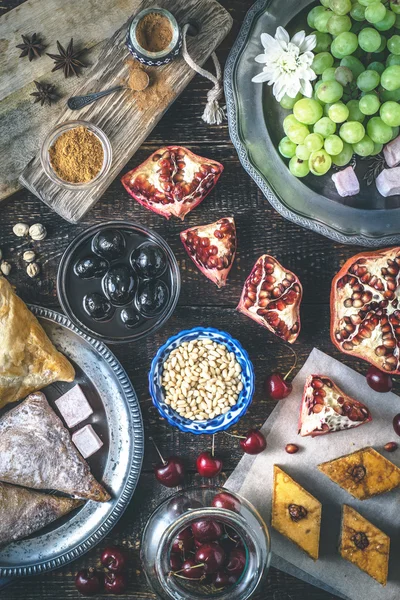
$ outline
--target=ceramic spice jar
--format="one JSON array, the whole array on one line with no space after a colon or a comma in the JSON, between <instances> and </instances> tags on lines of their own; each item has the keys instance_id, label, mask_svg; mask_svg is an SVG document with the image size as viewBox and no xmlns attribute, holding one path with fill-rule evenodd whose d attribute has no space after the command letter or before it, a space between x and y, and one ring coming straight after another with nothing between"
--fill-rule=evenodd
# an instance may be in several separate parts
<instances>
[{"instance_id":1,"label":"ceramic spice jar","mask_svg":"<svg viewBox=\"0 0 400 600\"><path fill-rule=\"evenodd\" d=\"M138 13L131 22L127 33L126 44L133 57L143 64L151 66L159 66L171 62L180 52L182 44L182 38L179 26L174 16L167 10L160 8L149 8Z\"/></svg>"}]
</instances>

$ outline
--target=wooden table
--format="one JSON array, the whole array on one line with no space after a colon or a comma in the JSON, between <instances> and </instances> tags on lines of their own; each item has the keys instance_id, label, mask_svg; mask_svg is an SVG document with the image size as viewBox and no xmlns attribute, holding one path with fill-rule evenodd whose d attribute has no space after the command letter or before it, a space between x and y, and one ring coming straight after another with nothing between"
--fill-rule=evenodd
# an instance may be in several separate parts
<instances>
[{"instance_id":1,"label":"wooden table","mask_svg":"<svg viewBox=\"0 0 400 600\"><path fill-rule=\"evenodd\" d=\"M195 459L199 452L208 448L211 439L182 434L162 420L152 405L147 388L147 372L156 350L167 338L183 329L201 325L217 327L229 331L248 350L256 372L256 391L252 406L240 425L240 431L261 426L273 408L275 403L266 400L263 388L264 376L277 369L286 372L292 362L291 354L279 340L235 310L244 281L256 259L263 253L271 253L300 277L304 288L302 311L303 330L295 346L301 366L314 345L361 372L366 372L366 363L341 354L332 345L329 335L329 296L331 279L345 260L361 249L357 247L340 245L288 222L275 212L241 166L229 137L228 126L212 127L205 125L200 118L209 84L197 76L127 166L124 172L138 164L161 145L172 142L185 145L195 152L215 159L225 164L225 171L216 189L187 219L184 225L176 220L167 221L142 207L125 193L118 176L95 208L79 226L71 225L52 212L29 192L21 191L0 205L0 249L13 266L10 278L25 301L57 309L56 276L59 260L68 243L87 226L110 219L119 218L138 222L157 231L171 246L179 262L182 276L182 289L178 307L169 322L153 336L137 344L112 347L131 379L140 400L146 435L152 435L165 455L173 453L184 457L189 471L188 482L196 482ZM129 591L120 598L140 600L153 598L140 567L139 552L141 533L151 512L169 492L157 483L151 469L157 455L151 445L147 444L143 469L137 490L129 507L107 539L79 560L59 570L30 579L21 579L1 593L8 600L45 600L81 598L74 586L74 574L78 569L96 564L101 550L107 543L120 544L129 549L131 560ZM227 215L235 215L238 231L238 254L225 289L218 291L195 267L186 254L179 240L179 232L186 227L211 222ZM331 600L335 597L271 568L266 582L254 598L260 600ZM11 233L13 225L19 221L44 223L50 234L40 245L39 260L42 266L42 277L32 280L27 276L21 257L20 240ZM219 58L224 62L252 0L220 0L233 16L233 30L218 51ZM216 437L217 452L224 461L223 483L242 455L234 439L222 434ZM19 4L19 0L3 0L0 5L10 9Z\"/></svg>"}]
</instances>

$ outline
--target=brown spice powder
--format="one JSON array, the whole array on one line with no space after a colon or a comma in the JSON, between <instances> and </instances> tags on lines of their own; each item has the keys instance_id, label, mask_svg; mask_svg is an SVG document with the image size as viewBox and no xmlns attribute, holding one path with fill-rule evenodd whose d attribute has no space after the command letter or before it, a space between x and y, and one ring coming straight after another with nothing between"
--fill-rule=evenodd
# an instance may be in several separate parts
<instances>
[{"instance_id":1,"label":"brown spice powder","mask_svg":"<svg viewBox=\"0 0 400 600\"><path fill-rule=\"evenodd\" d=\"M63 133L56 140L49 150L50 161L53 169L58 176L65 181L71 183L87 183L94 179L102 169L104 157L103 147L98 137L83 126L79 126Z\"/></svg>"},{"instance_id":2,"label":"brown spice powder","mask_svg":"<svg viewBox=\"0 0 400 600\"><path fill-rule=\"evenodd\" d=\"M128 68L128 86L131 75L139 70L144 71L149 77L149 84L147 88L139 93L134 93L136 108L141 112L149 111L154 112L154 110L167 107L172 101L174 97L174 92L167 80L164 69L170 65L162 67L147 67L143 68L141 64L130 56L125 62Z\"/></svg>"},{"instance_id":3,"label":"brown spice powder","mask_svg":"<svg viewBox=\"0 0 400 600\"><path fill-rule=\"evenodd\" d=\"M149 76L144 70L140 68L136 68L131 71L128 78L128 87L133 91L142 91L148 86L149 82Z\"/></svg>"},{"instance_id":4,"label":"brown spice powder","mask_svg":"<svg viewBox=\"0 0 400 600\"><path fill-rule=\"evenodd\" d=\"M163 15L155 12L146 14L139 22L136 28L136 39L142 48L150 52L159 52L168 47L171 42L173 35L171 24L168 19Z\"/></svg>"}]
</instances>

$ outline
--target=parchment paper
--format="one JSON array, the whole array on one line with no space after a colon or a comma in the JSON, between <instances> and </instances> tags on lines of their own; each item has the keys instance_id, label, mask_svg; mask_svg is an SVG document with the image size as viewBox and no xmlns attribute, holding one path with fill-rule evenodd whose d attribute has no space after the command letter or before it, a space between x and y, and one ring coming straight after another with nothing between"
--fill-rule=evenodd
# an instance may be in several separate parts
<instances>
[{"instance_id":1,"label":"parchment paper","mask_svg":"<svg viewBox=\"0 0 400 600\"><path fill-rule=\"evenodd\" d=\"M394 453L387 453L382 449L387 442L400 440L393 431L392 419L400 410L400 398L393 393L378 394L367 385L366 378L315 348L293 382L293 391L287 399L279 402L262 429L267 438L267 449L256 457L244 456L227 482L226 487L238 492L254 504L269 525L271 521L271 506L273 475L273 465L277 464L323 503L319 561L315 562L290 541L271 528L273 557L272 565L350 600L400 600L400 488L369 500L358 501L334 483L316 468L319 463L347 454L370 445L400 467L400 448ZM297 434L298 420L302 393L306 377L311 374L328 375L347 394L365 403L371 412L373 421L354 429L316 437L301 437ZM340 557L337 550L340 532L342 504L349 504L391 537L391 556L389 566L389 581L385 588L353 565ZM290 455L285 452L286 443L296 443L301 449L296 455Z\"/></svg>"}]
</instances>

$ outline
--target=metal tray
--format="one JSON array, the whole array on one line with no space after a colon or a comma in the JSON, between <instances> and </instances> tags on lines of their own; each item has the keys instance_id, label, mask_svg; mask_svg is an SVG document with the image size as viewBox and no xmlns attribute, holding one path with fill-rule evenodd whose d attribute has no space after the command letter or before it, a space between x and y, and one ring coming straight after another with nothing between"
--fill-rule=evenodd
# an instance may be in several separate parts
<instances>
[{"instance_id":1,"label":"metal tray","mask_svg":"<svg viewBox=\"0 0 400 600\"><path fill-rule=\"evenodd\" d=\"M261 50L260 33L267 32L274 36L278 25L285 27L292 34L297 30L307 27L305 16L314 2L310 0L258 0L248 12L240 32L227 60L224 78L230 134L244 168L255 181L270 203L282 216L297 224L310 229L336 241L372 247L387 246L400 243L400 196L384 198L378 193L374 185L368 186L362 181L360 194L351 198L341 198L337 193L329 174L322 177L309 176L302 181L292 176L277 149L280 138L284 135L282 125L283 118L289 112L283 110L273 97L270 86L252 83L251 79L261 68L253 59ZM356 170L361 180L367 166L367 161L358 161Z\"/></svg>"},{"instance_id":2,"label":"metal tray","mask_svg":"<svg viewBox=\"0 0 400 600\"><path fill-rule=\"evenodd\" d=\"M94 412L88 421L93 423L104 443L103 449L88 459L93 474L110 492L112 499L106 503L86 502L84 506L26 539L0 549L0 577L32 575L57 568L74 560L94 546L111 530L123 513L132 497L140 474L144 450L144 431L139 403L135 392L124 370L115 357L103 343L95 340L79 330L64 316L54 311L36 306L30 306L31 311L36 315L55 346L71 360L76 370L76 378L73 384L58 382L42 390L52 406L55 399L77 382L81 385Z\"/></svg>"}]
</instances>

